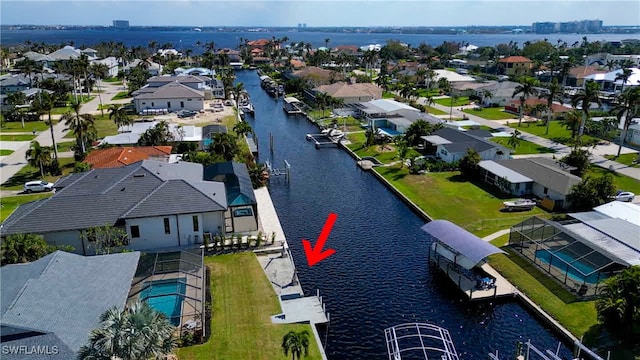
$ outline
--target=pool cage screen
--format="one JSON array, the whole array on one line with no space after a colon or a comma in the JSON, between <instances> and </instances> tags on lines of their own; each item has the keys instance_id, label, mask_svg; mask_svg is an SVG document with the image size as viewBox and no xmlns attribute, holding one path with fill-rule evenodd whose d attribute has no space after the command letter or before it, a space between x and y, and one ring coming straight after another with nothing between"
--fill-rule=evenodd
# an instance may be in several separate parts
<instances>
[{"instance_id":1,"label":"pool cage screen","mask_svg":"<svg viewBox=\"0 0 640 360\"><path fill-rule=\"evenodd\" d=\"M512 227L509 238L509 245L517 252L535 264L540 269L549 274L571 291L582 297L597 295L600 282L620 271L623 267L606 255L589 245L588 241L573 233L560 224L536 217L532 217Z\"/></svg>"},{"instance_id":2,"label":"pool cage screen","mask_svg":"<svg viewBox=\"0 0 640 360\"><path fill-rule=\"evenodd\" d=\"M428 323L404 323L385 329L385 336L387 347L388 360L427 360L431 359L450 360L459 360L459 358L449 332L447 329Z\"/></svg>"},{"instance_id":3,"label":"pool cage screen","mask_svg":"<svg viewBox=\"0 0 640 360\"><path fill-rule=\"evenodd\" d=\"M177 327L181 334L191 332L201 337L205 334L205 317L204 306L206 299L206 273L203 263L203 254L201 249L193 249L174 252L160 253L145 253L141 255L129 295L128 302L144 301L157 310L163 312L170 322Z\"/></svg>"}]
</instances>

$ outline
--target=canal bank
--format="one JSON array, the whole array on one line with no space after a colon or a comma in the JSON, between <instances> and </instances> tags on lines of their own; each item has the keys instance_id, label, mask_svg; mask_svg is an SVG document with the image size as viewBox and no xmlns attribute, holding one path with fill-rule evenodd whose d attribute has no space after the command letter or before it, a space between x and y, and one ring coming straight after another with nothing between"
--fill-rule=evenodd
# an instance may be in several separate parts
<instances>
[{"instance_id":1,"label":"canal bank","mask_svg":"<svg viewBox=\"0 0 640 360\"><path fill-rule=\"evenodd\" d=\"M252 71L237 72L238 79L250 93L256 111L255 118L246 118L258 134L261 161L279 164L286 159L292 166L290 183L277 178L270 181L269 190L289 244L291 253L298 266L298 276L306 289L320 289L327 307L331 312L331 327L325 344L328 359L385 357L384 329L401 323L417 321L434 323L449 329L459 351L468 359L484 359L489 352L513 353L517 341L532 339L541 347L556 349L560 339L551 328L538 321L530 312L516 302L494 302L467 304L447 278L434 274L428 267L427 250L433 240L419 228L426 222L394 194L376 177L354 168L354 160L336 147L318 150L304 138L307 133L317 132L317 128L301 117L287 117L282 108L282 102L268 96L260 87L257 75ZM306 265L300 239L316 240L329 212L337 213L338 218L325 246L336 249L336 254L311 268ZM570 357L572 352L562 345L561 354ZM269 147L270 133L274 139L273 152Z\"/></svg>"}]
</instances>

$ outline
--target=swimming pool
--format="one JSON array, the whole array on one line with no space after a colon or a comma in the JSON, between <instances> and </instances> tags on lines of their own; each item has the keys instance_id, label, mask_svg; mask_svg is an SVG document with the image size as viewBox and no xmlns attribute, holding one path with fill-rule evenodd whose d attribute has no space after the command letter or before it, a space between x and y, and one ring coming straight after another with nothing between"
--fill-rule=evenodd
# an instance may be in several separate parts
<instances>
[{"instance_id":1,"label":"swimming pool","mask_svg":"<svg viewBox=\"0 0 640 360\"><path fill-rule=\"evenodd\" d=\"M140 299L156 310L163 312L170 321L172 325L177 326L180 324L181 311L183 298L186 292L186 278L175 278L177 279L160 280L150 282L146 288L141 292Z\"/></svg>"},{"instance_id":2,"label":"swimming pool","mask_svg":"<svg viewBox=\"0 0 640 360\"><path fill-rule=\"evenodd\" d=\"M593 267L586 263L580 261L576 261L570 254L562 252L553 253L554 257L551 261L551 253L546 250L538 250L536 253L536 257L546 264L550 263L561 271L564 272L566 268L566 263L570 263L568 271L568 276L574 280L587 283L594 284L598 283L598 276L600 281L605 280L608 276L602 272L599 276L597 272L587 276L584 274L589 274L596 270Z\"/></svg>"}]
</instances>

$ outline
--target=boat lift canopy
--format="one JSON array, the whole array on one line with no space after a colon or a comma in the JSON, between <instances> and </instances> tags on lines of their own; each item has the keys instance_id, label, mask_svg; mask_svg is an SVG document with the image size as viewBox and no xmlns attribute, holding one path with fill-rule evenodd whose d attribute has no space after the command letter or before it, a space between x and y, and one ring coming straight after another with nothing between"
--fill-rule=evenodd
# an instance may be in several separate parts
<instances>
[{"instance_id":1,"label":"boat lift canopy","mask_svg":"<svg viewBox=\"0 0 640 360\"><path fill-rule=\"evenodd\" d=\"M456 264L468 270L474 267L488 256L493 254L505 252L462 228L446 220L434 220L424 225L422 229L436 239L436 244L440 243L446 246L434 246L437 253L447 258Z\"/></svg>"}]
</instances>

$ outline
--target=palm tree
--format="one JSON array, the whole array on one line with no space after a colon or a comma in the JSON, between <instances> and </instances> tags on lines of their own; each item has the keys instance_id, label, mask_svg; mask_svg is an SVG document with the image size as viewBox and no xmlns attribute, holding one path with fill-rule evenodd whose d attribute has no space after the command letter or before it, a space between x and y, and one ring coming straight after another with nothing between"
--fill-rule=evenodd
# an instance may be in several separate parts
<instances>
[{"instance_id":1,"label":"palm tree","mask_svg":"<svg viewBox=\"0 0 640 360\"><path fill-rule=\"evenodd\" d=\"M282 343L282 349L287 357L290 351L292 355L292 360L301 359L304 351L304 357L308 356L309 340L309 334L307 330L304 330L299 332L291 331L284 335Z\"/></svg>"},{"instance_id":2,"label":"palm tree","mask_svg":"<svg viewBox=\"0 0 640 360\"><path fill-rule=\"evenodd\" d=\"M51 161L51 148L41 146L39 142L34 140L31 144L30 148L26 152L26 159L31 166L40 168L40 172L42 177L44 177L44 167L50 165Z\"/></svg>"},{"instance_id":3,"label":"palm tree","mask_svg":"<svg viewBox=\"0 0 640 360\"><path fill-rule=\"evenodd\" d=\"M550 123L552 119L553 111L552 106L554 100L562 100L561 95L562 97L562 89L558 83L557 78L553 78L552 82L548 84L547 89L548 93L544 94L539 97L547 100L547 109L548 115L547 119L546 124L545 134L548 134L549 130Z\"/></svg>"},{"instance_id":4,"label":"palm tree","mask_svg":"<svg viewBox=\"0 0 640 360\"><path fill-rule=\"evenodd\" d=\"M243 94L245 89L243 82L238 82L240 83L236 83L232 89L232 92L234 96L234 99L236 103L236 110L237 110L240 104L240 98Z\"/></svg>"},{"instance_id":5,"label":"palm tree","mask_svg":"<svg viewBox=\"0 0 640 360\"><path fill-rule=\"evenodd\" d=\"M40 92L32 104L32 107L36 108L43 113L47 113L48 117L47 123L50 129L54 153L54 158L57 163L58 160L58 155L55 137L54 134L53 123L51 117L51 112L54 107L55 100L53 95L46 92Z\"/></svg>"},{"instance_id":6,"label":"palm tree","mask_svg":"<svg viewBox=\"0 0 640 360\"><path fill-rule=\"evenodd\" d=\"M135 121L129 117L126 109L123 105L119 104L112 104L109 108L109 119L112 119L118 129L122 126L131 125Z\"/></svg>"},{"instance_id":7,"label":"palm tree","mask_svg":"<svg viewBox=\"0 0 640 360\"><path fill-rule=\"evenodd\" d=\"M253 129L248 122L244 121L240 121L234 125L233 130L237 135L238 138L245 136L247 134L251 134L255 136L254 130Z\"/></svg>"},{"instance_id":8,"label":"palm tree","mask_svg":"<svg viewBox=\"0 0 640 360\"><path fill-rule=\"evenodd\" d=\"M624 117L623 130L620 136L619 148L616 157L619 157L625 140L628 129L633 119L640 115L639 113L640 103L640 87L637 86L629 88L618 97L619 102L614 107L612 111L616 116L620 124Z\"/></svg>"},{"instance_id":9,"label":"palm tree","mask_svg":"<svg viewBox=\"0 0 640 360\"><path fill-rule=\"evenodd\" d=\"M482 92L482 98L481 103L483 107L485 102L486 99L490 99L493 97L493 93L490 91L486 89L483 89Z\"/></svg>"},{"instance_id":10,"label":"palm tree","mask_svg":"<svg viewBox=\"0 0 640 360\"><path fill-rule=\"evenodd\" d=\"M104 64L100 63L94 63L89 66L89 71L94 78L98 87L98 93L99 101L100 105L101 115L104 116L104 112L103 105L101 97L100 84L101 79L108 75L108 66Z\"/></svg>"},{"instance_id":11,"label":"palm tree","mask_svg":"<svg viewBox=\"0 0 640 360\"><path fill-rule=\"evenodd\" d=\"M36 62L35 61L28 58L24 58L24 59L16 63L15 67L25 73L29 76L29 88L33 87L33 81L32 76L33 72L38 70L39 67L40 71L42 69L42 65L40 65Z\"/></svg>"},{"instance_id":12,"label":"palm tree","mask_svg":"<svg viewBox=\"0 0 640 360\"><path fill-rule=\"evenodd\" d=\"M585 83L585 87L572 97L572 106L577 109L578 105L580 105L583 113L582 120L577 134L578 140L583 134L586 121L589 117L589 112L592 101L593 102L597 103L600 107L601 103L599 96L600 87L594 80L590 80Z\"/></svg>"},{"instance_id":13,"label":"palm tree","mask_svg":"<svg viewBox=\"0 0 640 360\"><path fill-rule=\"evenodd\" d=\"M524 77L521 84L517 85L511 97L514 98L520 94L519 119L518 126L520 127L523 116L523 112L526 101L530 96L535 96L538 94L538 90L534 87L538 84L537 83L536 79L529 77Z\"/></svg>"},{"instance_id":14,"label":"palm tree","mask_svg":"<svg viewBox=\"0 0 640 360\"><path fill-rule=\"evenodd\" d=\"M172 352L176 344L173 335L175 329L161 312L155 310L145 303L138 302L121 311L114 307L102 314L100 318L100 327L92 331L89 336L88 344L81 347L78 353L78 359L82 360L105 359L119 359L123 360L154 359L163 358Z\"/></svg>"},{"instance_id":15,"label":"palm tree","mask_svg":"<svg viewBox=\"0 0 640 360\"><path fill-rule=\"evenodd\" d=\"M631 68L623 68L621 72L617 74L614 80L615 81L621 80L621 82L622 82L620 91L621 93L624 91L624 87L627 81L628 81L632 74L632 72Z\"/></svg>"},{"instance_id":16,"label":"palm tree","mask_svg":"<svg viewBox=\"0 0 640 360\"><path fill-rule=\"evenodd\" d=\"M76 143L83 156L86 152L86 143L90 135L95 134L94 117L90 114L80 114L80 103L74 101L71 105L73 113L69 112L61 117L61 121L64 121L67 128L66 130L72 130L76 138Z\"/></svg>"},{"instance_id":17,"label":"palm tree","mask_svg":"<svg viewBox=\"0 0 640 360\"><path fill-rule=\"evenodd\" d=\"M330 100L330 96L327 94L323 92L318 91L315 95L315 102L317 105L322 111L322 116L324 117L326 107Z\"/></svg>"},{"instance_id":18,"label":"palm tree","mask_svg":"<svg viewBox=\"0 0 640 360\"><path fill-rule=\"evenodd\" d=\"M516 129L515 129L508 141L508 145L515 149L519 146L521 140L519 136L521 135L520 131Z\"/></svg>"},{"instance_id":19,"label":"palm tree","mask_svg":"<svg viewBox=\"0 0 640 360\"><path fill-rule=\"evenodd\" d=\"M598 318L606 325L613 330L622 334L629 339L633 339L640 330L638 326L640 322L640 266L633 266L623 271L619 274L604 281L600 297L596 302L596 307L598 314Z\"/></svg>"},{"instance_id":20,"label":"palm tree","mask_svg":"<svg viewBox=\"0 0 640 360\"><path fill-rule=\"evenodd\" d=\"M576 137L577 131L580 125L581 119L581 113L577 110L573 110L568 112L567 112L564 119L562 123L565 127L565 128L569 129L573 132L572 133L571 137L574 138Z\"/></svg>"},{"instance_id":21,"label":"palm tree","mask_svg":"<svg viewBox=\"0 0 640 360\"><path fill-rule=\"evenodd\" d=\"M330 41L330 38L326 38L324 39L325 45L325 46L328 50L328 45Z\"/></svg>"},{"instance_id":22,"label":"palm tree","mask_svg":"<svg viewBox=\"0 0 640 360\"><path fill-rule=\"evenodd\" d=\"M452 111L454 103L458 102L459 96L458 94L451 94L450 99L450 120L448 121L452 121Z\"/></svg>"}]
</instances>

